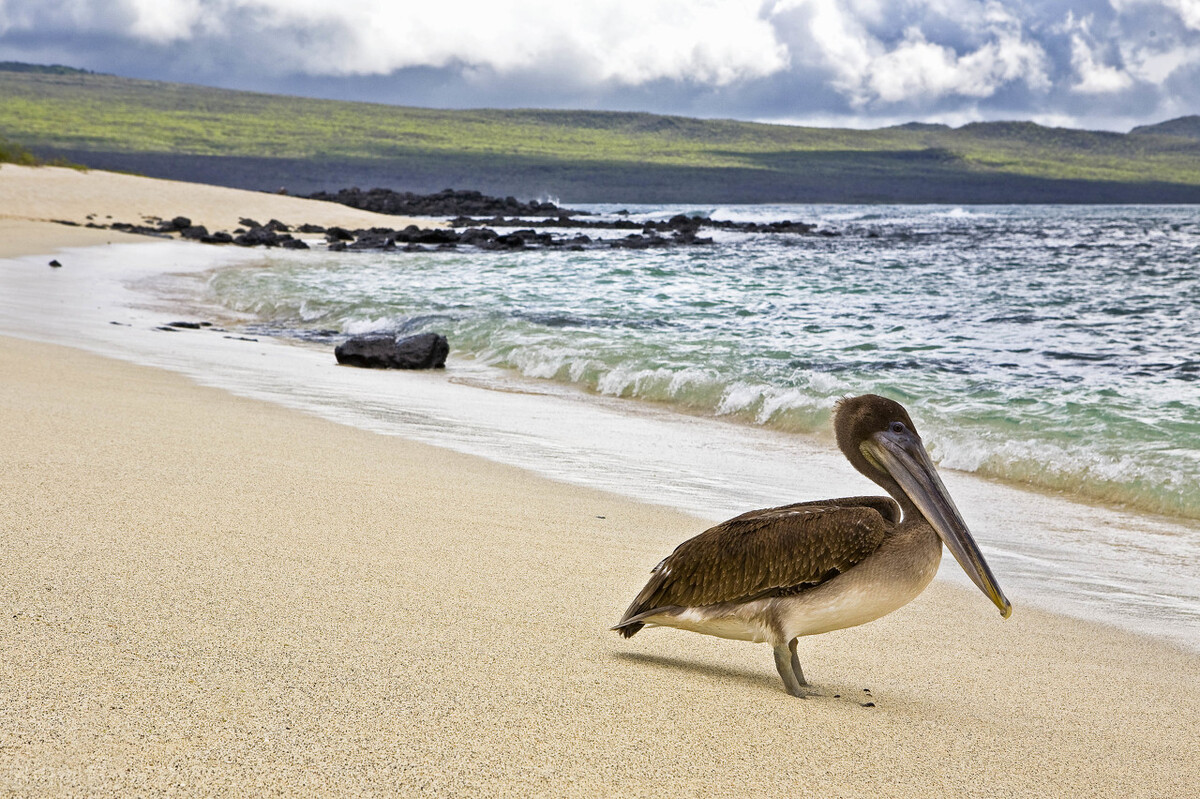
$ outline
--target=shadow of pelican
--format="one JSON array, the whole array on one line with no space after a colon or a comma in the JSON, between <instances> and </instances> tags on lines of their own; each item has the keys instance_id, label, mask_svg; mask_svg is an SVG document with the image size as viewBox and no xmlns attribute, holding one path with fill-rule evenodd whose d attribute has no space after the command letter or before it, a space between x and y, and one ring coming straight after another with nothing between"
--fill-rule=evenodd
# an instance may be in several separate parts
<instances>
[{"instance_id":1,"label":"shadow of pelican","mask_svg":"<svg viewBox=\"0 0 1200 799\"><path fill-rule=\"evenodd\" d=\"M613 655L616 659L640 665L691 673L699 675L738 681L746 684L762 686L772 691L776 691L776 679L774 675L763 671L739 669L691 660L644 653L623 651L613 651Z\"/></svg>"}]
</instances>

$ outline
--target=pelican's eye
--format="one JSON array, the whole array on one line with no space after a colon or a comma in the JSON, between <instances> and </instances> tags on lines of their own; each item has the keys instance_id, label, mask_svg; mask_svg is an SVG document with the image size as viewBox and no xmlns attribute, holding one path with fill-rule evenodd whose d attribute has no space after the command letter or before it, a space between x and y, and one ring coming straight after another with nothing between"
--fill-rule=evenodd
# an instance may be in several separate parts
<instances>
[{"instance_id":1,"label":"pelican's eye","mask_svg":"<svg viewBox=\"0 0 1200 799\"><path fill-rule=\"evenodd\" d=\"M902 422L896 421L890 424L890 431L895 434L901 434L906 432L906 427Z\"/></svg>"}]
</instances>

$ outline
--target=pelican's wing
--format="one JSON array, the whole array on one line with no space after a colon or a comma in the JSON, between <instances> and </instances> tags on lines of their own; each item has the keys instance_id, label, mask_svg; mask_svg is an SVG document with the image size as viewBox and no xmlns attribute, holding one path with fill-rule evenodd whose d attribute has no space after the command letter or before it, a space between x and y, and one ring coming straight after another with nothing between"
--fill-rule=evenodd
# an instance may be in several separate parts
<instances>
[{"instance_id":1,"label":"pelican's wing","mask_svg":"<svg viewBox=\"0 0 1200 799\"><path fill-rule=\"evenodd\" d=\"M829 580L855 565L877 549L889 528L900 519L900 509L892 499L883 497L856 497L796 504L748 512L720 524L681 544L676 550L653 569L651 578L635 599L615 628L630 636L642 626L632 620L657 609L703 606L727 602L742 602L769 595L797 592Z\"/></svg>"}]
</instances>

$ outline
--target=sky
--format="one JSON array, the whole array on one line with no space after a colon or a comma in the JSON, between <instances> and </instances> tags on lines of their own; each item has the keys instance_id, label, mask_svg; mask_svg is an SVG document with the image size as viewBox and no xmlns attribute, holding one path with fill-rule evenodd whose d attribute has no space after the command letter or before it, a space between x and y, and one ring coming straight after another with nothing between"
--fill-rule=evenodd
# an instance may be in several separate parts
<instances>
[{"instance_id":1,"label":"sky","mask_svg":"<svg viewBox=\"0 0 1200 799\"><path fill-rule=\"evenodd\" d=\"M980 120L1030 120L1047 125L1118 130L1200 112L1200 0L773 0L460 0L437 2L394 0L0 0L0 60L66 65L124 76L308 96L444 108L554 108L624 110L866 129L917 120L957 125Z\"/></svg>"}]
</instances>

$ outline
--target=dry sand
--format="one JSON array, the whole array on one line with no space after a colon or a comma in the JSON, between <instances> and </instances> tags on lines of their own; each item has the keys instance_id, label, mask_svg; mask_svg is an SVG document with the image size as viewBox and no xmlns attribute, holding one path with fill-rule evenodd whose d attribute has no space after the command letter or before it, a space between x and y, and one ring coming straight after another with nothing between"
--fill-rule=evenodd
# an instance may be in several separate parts
<instances>
[{"instance_id":1,"label":"dry sand","mask_svg":"<svg viewBox=\"0 0 1200 799\"><path fill-rule=\"evenodd\" d=\"M197 385L177 375L44 344L0 337L0 793L11 795L336 795L989 796L1200 797L1200 657L1148 639L1018 606L1005 623L982 596L937 582L912 604L877 623L801 641L802 664L821 695L798 701L782 691L768 648L669 630L646 630L627 642L607 632L658 559L706 525L685 515L406 440L369 433ZM28 253L65 241L19 234L11 249ZM129 199L94 209L129 216ZM0 168L0 216L12 216L5 195ZM186 208L148 207L153 214L189 213Z\"/></svg>"},{"instance_id":2,"label":"dry sand","mask_svg":"<svg viewBox=\"0 0 1200 799\"><path fill-rule=\"evenodd\" d=\"M377 226L400 228L414 222L426 227L445 223L371 213L336 204L286 196L92 170L85 171L55 167L29 167L3 163L0 167L0 257L46 252L45 244L30 250L30 238L36 237L57 247L102 244L114 241L147 240L144 236L61 225L12 226L14 222L39 222L66 221L82 226L89 222L106 225L117 221L141 225L146 217L171 218L182 215L212 230L234 231L244 216L265 224L272 217L292 226L306 223L353 228ZM64 231L57 243L48 231L61 227Z\"/></svg>"}]
</instances>

